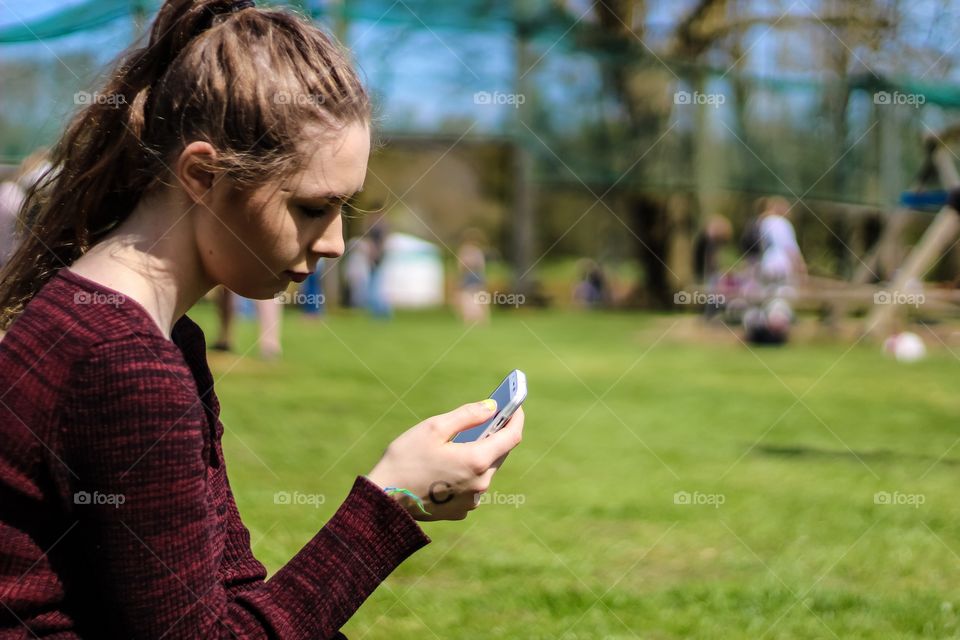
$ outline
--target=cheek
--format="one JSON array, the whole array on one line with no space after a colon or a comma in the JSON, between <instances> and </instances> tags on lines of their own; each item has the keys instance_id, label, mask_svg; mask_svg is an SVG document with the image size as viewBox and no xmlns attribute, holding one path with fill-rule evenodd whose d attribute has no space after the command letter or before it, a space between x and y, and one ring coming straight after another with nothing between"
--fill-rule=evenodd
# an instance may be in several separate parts
<instances>
[{"instance_id":1,"label":"cheek","mask_svg":"<svg viewBox=\"0 0 960 640\"><path fill-rule=\"evenodd\" d=\"M269 285L276 280L276 276L295 260L298 252L295 226L288 212L278 205L250 200L227 203L213 211L203 211L197 217L196 231L198 251L205 270L214 281L224 284L239 293L248 282L250 287L259 282Z\"/></svg>"}]
</instances>

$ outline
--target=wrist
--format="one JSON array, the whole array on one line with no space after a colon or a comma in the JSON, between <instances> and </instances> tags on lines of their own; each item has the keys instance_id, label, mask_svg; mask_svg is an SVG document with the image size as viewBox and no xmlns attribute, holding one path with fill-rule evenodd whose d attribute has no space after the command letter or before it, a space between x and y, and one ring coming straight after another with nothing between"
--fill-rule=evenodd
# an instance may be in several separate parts
<instances>
[{"instance_id":1,"label":"wrist","mask_svg":"<svg viewBox=\"0 0 960 640\"><path fill-rule=\"evenodd\" d=\"M376 485L379 489L383 490L393 485L389 477L380 469L378 465L365 476L370 482Z\"/></svg>"},{"instance_id":2,"label":"wrist","mask_svg":"<svg viewBox=\"0 0 960 640\"><path fill-rule=\"evenodd\" d=\"M380 490L384 489L386 485L378 478L374 472L370 472L364 476L368 481L377 486Z\"/></svg>"}]
</instances>

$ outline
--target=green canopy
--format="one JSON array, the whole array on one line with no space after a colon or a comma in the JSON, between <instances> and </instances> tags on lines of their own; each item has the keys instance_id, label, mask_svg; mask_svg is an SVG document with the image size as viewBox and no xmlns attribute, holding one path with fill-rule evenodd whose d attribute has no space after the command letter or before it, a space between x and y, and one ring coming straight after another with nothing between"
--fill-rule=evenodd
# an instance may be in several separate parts
<instances>
[{"instance_id":1,"label":"green canopy","mask_svg":"<svg viewBox=\"0 0 960 640\"><path fill-rule=\"evenodd\" d=\"M400 25L417 30L461 30L511 34L521 30L526 37L549 36L555 33L565 34L575 30L576 37L562 39L564 45L589 50L595 55L611 55L636 59L635 52L609 50L609 43L597 37L588 21L573 21L571 15L551 9L551 3L545 0L523 3L498 0L459 0L455 2L437 2L433 0L405 0L399 3L380 0L343 0L329 5L318 0L260 0L259 4L291 6L314 18L325 17L334 20L374 22L383 25ZM0 45L48 40L96 29L121 19L144 21L159 9L163 0L86 0L32 20L0 26ZM851 87L875 93L888 92L894 100L897 92L909 97L923 96L922 103L960 109L960 86L926 82L909 78L890 78L864 74L853 78ZM746 80L771 90L814 89L822 84L822 80L806 78L762 77L742 76ZM703 72L712 75L727 76L730 70L712 68L682 60L666 60L672 68Z\"/></svg>"},{"instance_id":2,"label":"green canopy","mask_svg":"<svg viewBox=\"0 0 960 640\"><path fill-rule=\"evenodd\" d=\"M26 43L57 38L98 28L121 18L142 15L155 9L160 3L149 0L87 0L84 2L70 6L47 15L25 22L16 22L0 27L0 44Z\"/></svg>"},{"instance_id":3,"label":"green canopy","mask_svg":"<svg viewBox=\"0 0 960 640\"><path fill-rule=\"evenodd\" d=\"M516 7L517 3L489 0L476 0L438 3L434 0L408 0L392 3L381 0L350 0L336 3L333 12L315 0L262 0L258 4L266 6L291 6L314 18L323 16L388 25L401 25L419 30L457 30L499 32L512 32L520 26L538 34L550 32L564 33L573 26L572 18L554 9L544 0L523 5L529 9L521 13ZM121 18L145 17L151 15L159 9L162 0L88 0L23 23L17 22L0 27L0 44L22 43L56 38L101 27Z\"/></svg>"},{"instance_id":4,"label":"green canopy","mask_svg":"<svg viewBox=\"0 0 960 640\"><path fill-rule=\"evenodd\" d=\"M960 108L960 86L937 83L924 82L910 78L894 78L878 76L871 74L865 74L853 78L851 84L852 88L860 89L877 94L886 92L887 96L882 96L881 99L895 101L898 93L904 96L904 100L916 100L922 95L922 104L931 104L951 108Z\"/></svg>"}]
</instances>

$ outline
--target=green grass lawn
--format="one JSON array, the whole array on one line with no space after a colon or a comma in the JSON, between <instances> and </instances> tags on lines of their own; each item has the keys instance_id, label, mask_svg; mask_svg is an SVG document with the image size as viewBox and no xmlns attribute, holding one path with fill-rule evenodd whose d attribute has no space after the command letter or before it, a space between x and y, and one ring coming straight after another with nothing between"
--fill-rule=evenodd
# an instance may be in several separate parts
<instances>
[{"instance_id":1,"label":"green grass lawn","mask_svg":"<svg viewBox=\"0 0 960 640\"><path fill-rule=\"evenodd\" d=\"M426 417L486 396L509 369L522 368L530 381L525 438L495 477L491 493L512 504L486 504L463 521L422 524L434 541L403 564L343 628L350 639L477 638L951 638L960 637L960 502L956 499L960 400L956 388L958 360L944 348L912 367L885 359L875 344L823 344L749 350L720 328L717 341L685 341L675 322L690 323L684 316L518 312L495 315L492 325L468 330L447 313L403 314L388 324L345 314L317 324L288 313L282 362L258 361L252 322L237 327L239 351L253 348L247 358L210 353L225 426L224 444L233 487L257 555L272 572L284 564L334 513L357 475L369 472L392 437ZM276 505L275 491L323 494L322 505ZM213 310L202 304L190 313L213 339ZM876 504L875 493L886 492L899 504Z\"/></svg>"}]
</instances>

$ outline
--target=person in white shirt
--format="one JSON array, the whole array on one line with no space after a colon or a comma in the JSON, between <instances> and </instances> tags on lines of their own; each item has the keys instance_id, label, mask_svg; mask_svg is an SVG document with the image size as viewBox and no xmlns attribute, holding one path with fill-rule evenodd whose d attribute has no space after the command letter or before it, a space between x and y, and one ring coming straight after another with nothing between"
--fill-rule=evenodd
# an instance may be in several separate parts
<instances>
[{"instance_id":1,"label":"person in white shirt","mask_svg":"<svg viewBox=\"0 0 960 640\"><path fill-rule=\"evenodd\" d=\"M798 244L794 228L789 219L790 205L783 197L774 196L764 200L765 206L760 216L758 230L761 253L758 268L758 297L744 315L743 324L748 342L758 344L786 344L795 317L789 301L794 295L793 286L806 276L806 265Z\"/></svg>"},{"instance_id":2,"label":"person in white shirt","mask_svg":"<svg viewBox=\"0 0 960 640\"><path fill-rule=\"evenodd\" d=\"M759 230L762 250L760 269L761 278L768 284L791 284L806 274L806 266L796 239L794 228L789 219L790 206L784 198L776 196L768 199L766 208L761 217Z\"/></svg>"}]
</instances>

